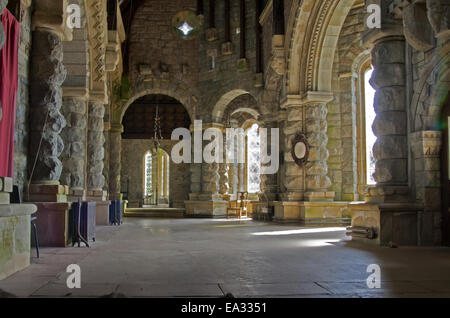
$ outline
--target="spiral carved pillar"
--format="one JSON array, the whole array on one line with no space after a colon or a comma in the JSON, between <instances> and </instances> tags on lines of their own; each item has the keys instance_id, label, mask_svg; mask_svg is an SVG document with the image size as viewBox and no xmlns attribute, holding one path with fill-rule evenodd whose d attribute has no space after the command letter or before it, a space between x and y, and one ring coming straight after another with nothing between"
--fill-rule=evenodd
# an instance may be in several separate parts
<instances>
[{"instance_id":1,"label":"spiral carved pillar","mask_svg":"<svg viewBox=\"0 0 450 318\"><path fill-rule=\"evenodd\" d=\"M104 162L104 155L105 157L104 148L105 138L103 133L104 129L103 116L104 118L105 106L101 103L89 103L89 114L88 147L88 191L95 192L93 195L97 194L102 191L105 184L105 178L103 174Z\"/></svg>"},{"instance_id":2,"label":"spiral carved pillar","mask_svg":"<svg viewBox=\"0 0 450 318\"><path fill-rule=\"evenodd\" d=\"M111 200L119 200L121 192L120 186L121 180L121 151L122 139L121 135L123 131L123 126L119 124L112 124L109 132L110 134L110 151L109 174L109 196Z\"/></svg>"}]
</instances>

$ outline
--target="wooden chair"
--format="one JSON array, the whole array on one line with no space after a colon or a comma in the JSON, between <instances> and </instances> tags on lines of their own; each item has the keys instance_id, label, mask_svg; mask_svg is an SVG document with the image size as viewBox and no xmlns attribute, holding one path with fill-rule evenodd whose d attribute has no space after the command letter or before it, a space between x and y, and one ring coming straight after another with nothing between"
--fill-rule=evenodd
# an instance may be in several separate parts
<instances>
[{"instance_id":1,"label":"wooden chair","mask_svg":"<svg viewBox=\"0 0 450 318\"><path fill-rule=\"evenodd\" d=\"M237 200L231 201L230 202L229 206L227 209L227 218L230 218L231 213L229 212L233 212L235 213L231 214L239 219L241 219L243 216L248 217L248 193L246 192L238 192L237 195Z\"/></svg>"}]
</instances>

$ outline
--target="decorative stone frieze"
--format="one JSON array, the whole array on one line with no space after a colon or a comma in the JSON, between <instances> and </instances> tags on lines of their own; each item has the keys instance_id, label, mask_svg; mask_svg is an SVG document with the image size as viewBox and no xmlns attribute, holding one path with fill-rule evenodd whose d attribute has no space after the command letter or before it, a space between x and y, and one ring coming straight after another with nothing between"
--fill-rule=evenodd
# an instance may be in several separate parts
<instances>
[{"instance_id":1,"label":"decorative stone frieze","mask_svg":"<svg viewBox=\"0 0 450 318\"><path fill-rule=\"evenodd\" d=\"M108 103L107 85L106 52L108 45L107 13L106 6L106 1L100 0L91 0L86 2L86 14L90 44L90 101L106 104Z\"/></svg>"}]
</instances>

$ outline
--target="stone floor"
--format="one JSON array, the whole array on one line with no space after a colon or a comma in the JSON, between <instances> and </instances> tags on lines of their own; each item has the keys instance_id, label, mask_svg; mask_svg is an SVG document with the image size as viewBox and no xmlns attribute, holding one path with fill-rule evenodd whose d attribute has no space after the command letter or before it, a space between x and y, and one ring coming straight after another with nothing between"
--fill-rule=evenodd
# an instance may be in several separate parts
<instances>
[{"instance_id":1,"label":"stone floor","mask_svg":"<svg viewBox=\"0 0 450 318\"><path fill-rule=\"evenodd\" d=\"M92 248L42 249L41 259L34 260L30 267L0 282L0 289L22 297L99 297L113 293L120 294L130 297L177 297L181 296L208 297L222 297L230 292L233 296L264 297L450 297L450 248L384 248L361 245L347 240L344 228L306 228L299 226L286 226L248 221L207 220L201 219L150 219L130 218L120 227L101 227L97 229L97 241ZM67 265L78 263L82 271L82 289L71 290L66 287ZM369 275L366 271L369 264L380 264L382 272L382 289L373 290L367 288L366 280Z\"/></svg>"}]
</instances>

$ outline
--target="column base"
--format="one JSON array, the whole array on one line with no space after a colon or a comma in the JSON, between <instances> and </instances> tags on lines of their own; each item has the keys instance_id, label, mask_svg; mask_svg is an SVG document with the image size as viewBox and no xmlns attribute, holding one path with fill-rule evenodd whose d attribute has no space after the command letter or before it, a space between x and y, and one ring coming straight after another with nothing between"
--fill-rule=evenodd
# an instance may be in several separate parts
<instances>
[{"instance_id":1,"label":"column base","mask_svg":"<svg viewBox=\"0 0 450 318\"><path fill-rule=\"evenodd\" d=\"M391 186L377 185L376 187L372 187L368 188L368 193L365 201L368 203L409 203L409 190L408 186Z\"/></svg>"},{"instance_id":2,"label":"column base","mask_svg":"<svg viewBox=\"0 0 450 318\"><path fill-rule=\"evenodd\" d=\"M289 192L281 193L279 196L282 201L303 201L304 199L304 193L303 191L299 191L297 192Z\"/></svg>"},{"instance_id":3,"label":"column base","mask_svg":"<svg viewBox=\"0 0 450 318\"><path fill-rule=\"evenodd\" d=\"M41 202L68 203L69 187L57 184L30 184L29 196L25 190L25 197L26 201L33 202Z\"/></svg>"},{"instance_id":4,"label":"column base","mask_svg":"<svg viewBox=\"0 0 450 318\"><path fill-rule=\"evenodd\" d=\"M0 281L17 272L24 269L30 265L30 238L31 234L30 217L37 209L35 205L29 204L0 204L0 231L3 239L0 245L0 268Z\"/></svg>"},{"instance_id":5,"label":"column base","mask_svg":"<svg viewBox=\"0 0 450 318\"><path fill-rule=\"evenodd\" d=\"M95 191L88 191L88 194L87 201L92 201L96 202L96 225L99 226L106 226L110 225L110 213L109 208L111 204L111 201L106 200L107 195L107 191L97 190Z\"/></svg>"},{"instance_id":6,"label":"column base","mask_svg":"<svg viewBox=\"0 0 450 318\"><path fill-rule=\"evenodd\" d=\"M427 222L424 216L428 213L423 213L423 206L411 203L384 203L380 204L372 203L356 202L350 204L352 216L352 227L348 235L352 237L352 240L359 241L368 244L383 246L387 246L391 244L401 246L436 245L431 237L431 241L427 239L427 235L430 236L430 229L425 225L433 221ZM362 232L369 230L374 232L374 237L370 238Z\"/></svg>"},{"instance_id":7,"label":"column base","mask_svg":"<svg viewBox=\"0 0 450 318\"><path fill-rule=\"evenodd\" d=\"M312 202L323 201L330 202L334 201L335 196L335 192L306 192L305 195L305 200L308 201Z\"/></svg>"},{"instance_id":8,"label":"column base","mask_svg":"<svg viewBox=\"0 0 450 318\"><path fill-rule=\"evenodd\" d=\"M85 201L86 199L87 191L82 189L71 189L69 190L68 201L71 202L78 202L79 198L81 201Z\"/></svg>"},{"instance_id":9,"label":"column base","mask_svg":"<svg viewBox=\"0 0 450 318\"><path fill-rule=\"evenodd\" d=\"M216 218L222 218L226 217L227 209L229 202L224 200L211 200L205 201L203 200L199 201L195 201L189 200L191 201L185 201L186 212L185 217L193 217Z\"/></svg>"},{"instance_id":10,"label":"column base","mask_svg":"<svg viewBox=\"0 0 450 318\"><path fill-rule=\"evenodd\" d=\"M287 201L283 202L279 201L277 202L272 202L275 211L274 220L275 222L284 223L296 223L316 225L349 225L351 221L351 215L348 206L349 203L345 202L297 202Z\"/></svg>"},{"instance_id":11,"label":"column base","mask_svg":"<svg viewBox=\"0 0 450 318\"><path fill-rule=\"evenodd\" d=\"M34 203L37 207L37 212L36 214L37 218L36 223L39 240L39 245L43 247L67 247L71 242L71 238L69 234L69 211L71 207L70 203L45 202L47 203Z\"/></svg>"}]
</instances>

